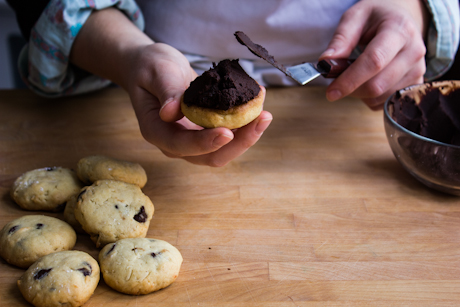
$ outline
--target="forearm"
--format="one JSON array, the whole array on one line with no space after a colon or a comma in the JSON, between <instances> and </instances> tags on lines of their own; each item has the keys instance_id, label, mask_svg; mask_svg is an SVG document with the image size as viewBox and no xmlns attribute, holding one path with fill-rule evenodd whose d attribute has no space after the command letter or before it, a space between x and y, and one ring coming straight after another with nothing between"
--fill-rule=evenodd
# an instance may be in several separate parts
<instances>
[{"instance_id":1,"label":"forearm","mask_svg":"<svg viewBox=\"0 0 460 307\"><path fill-rule=\"evenodd\" d=\"M74 42L70 55L70 62L79 67L91 73L108 79L125 88L127 87L127 80L130 63L137 51L143 47L154 43L151 39L141 31L121 12L114 8L108 8L103 10L93 12L84 25L78 34Z\"/></svg>"}]
</instances>

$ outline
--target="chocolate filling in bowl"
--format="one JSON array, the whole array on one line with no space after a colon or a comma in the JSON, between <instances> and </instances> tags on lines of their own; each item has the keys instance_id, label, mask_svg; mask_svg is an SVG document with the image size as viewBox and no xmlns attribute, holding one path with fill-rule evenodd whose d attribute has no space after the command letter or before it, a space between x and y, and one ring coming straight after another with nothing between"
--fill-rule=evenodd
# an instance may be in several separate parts
<instances>
[{"instance_id":1,"label":"chocolate filling in bowl","mask_svg":"<svg viewBox=\"0 0 460 307\"><path fill-rule=\"evenodd\" d=\"M245 125L255 119L261 113L266 90L247 74L239 64L237 60L227 60L220 61L217 65L213 62L213 67L191 82L190 86L185 92L181 102L181 110L186 117L193 122L205 128L226 127L230 129L238 128Z\"/></svg>"},{"instance_id":2,"label":"chocolate filling in bowl","mask_svg":"<svg viewBox=\"0 0 460 307\"><path fill-rule=\"evenodd\" d=\"M419 87L417 91L404 89L396 93L390 101L393 110L391 116L398 124L415 133L428 138L441 142L454 145L460 145L460 83L449 81L442 81L444 82L428 83Z\"/></svg>"},{"instance_id":3,"label":"chocolate filling in bowl","mask_svg":"<svg viewBox=\"0 0 460 307\"><path fill-rule=\"evenodd\" d=\"M390 145L397 159L409 173L428 186L442 191L460 196L460 81L443 81L417 85L400 90L390 97L385 108L385 128Z\"/></svg>"}]
</instances>

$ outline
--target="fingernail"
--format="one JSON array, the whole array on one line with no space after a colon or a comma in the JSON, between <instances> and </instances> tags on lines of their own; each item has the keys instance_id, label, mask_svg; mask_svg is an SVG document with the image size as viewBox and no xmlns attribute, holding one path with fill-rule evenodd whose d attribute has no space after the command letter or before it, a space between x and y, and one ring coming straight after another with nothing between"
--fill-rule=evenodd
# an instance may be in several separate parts
<instances>
[{"instance_id":1,"label":"fingernail","mask_svg":"<svg viewBox=\"0 0 460 307\"><path fill-rule=\"evenodd\" d=\"M331 48L328 49L321 54L320 58L331 57L335 52L335 50Z\"/></svg>"},{"instance_id":2,"label":"fingernail","mask_svg":"<svg viewBox=\"0 0 460 307\"><path fill-rule=\"evenodd\" d=\"M258 124L257 124L255 128L255 132L259 135L262 135L263 133L267 128L271 122L272 120L272 118L268 118L266 119L260 120Z\"/></svg>"},{"instance_id":3,"label":"fingernail","mask_svg":"<svg viewBox=\"0 0 460 307\"><path fill-rule=\"evenodd\" d=\"M334 101L340 99L342 97L342 93L338 90L331 90L326 93L326 98L330 101Z\"/></svg>"},{"instance_id":4,"label":"fingernail","mask_svg":"<svg viewBox=\"0 0 460 307\"><path fill-rule=\"evenodd\" d=\"M164 107L174 101L174 98L168 98L161 107L159 112L161 113L161 112L164 108Z\"/></svg>"},{"instance_id":5,"label":"fingernail","mask_svg":"<svg viewBox=\"0 0 460 307\"><path fill-rule=\"evenodd\" d=\"M221 134L217 136L216 136L213 141L212 144L214 147L221 147L225 145L230 142L233 138L233 136L230 136L225 134Z\"/></svg>"}]
</instances>

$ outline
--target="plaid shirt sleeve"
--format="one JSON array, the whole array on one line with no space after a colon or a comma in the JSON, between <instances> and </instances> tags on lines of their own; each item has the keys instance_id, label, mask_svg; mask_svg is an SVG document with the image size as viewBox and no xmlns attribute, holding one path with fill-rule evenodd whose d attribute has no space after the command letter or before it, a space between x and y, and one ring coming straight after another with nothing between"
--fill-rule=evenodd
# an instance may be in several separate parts
<instances>
[{"instance_id":1,"label":"plaid shirt sleeve","mask_svg":"<svg viewBox=\"0 0 460 307\"><path fill-rule=\"evenodd\" d=\"M432 20L428 30L426 59L427 69L425 75L425 81L431 81L441 76L448 71L453 62L459 46L460 23L459 0L424 0L428 8L432 15Z\"/></svg>"},{"instance_id":2,"label":"plaid shirt sleeve","mask_svg":"<svg viewBox=\"0 0 460 307\"><path fill-rule=\"evenodd\" d=\"M69 56L73 42L79 31L93 10L98 10L113 6L122 11L139 29L144 30L144 19L137 5L134 0L51 0L31 30L29 42L21 51L18 64L20 73L26 84L37 94L48 97L56 97L87 92L99 89L109 85L110 81L87 73L83 73L69 64Z\"/></svg>"}]
</instances>

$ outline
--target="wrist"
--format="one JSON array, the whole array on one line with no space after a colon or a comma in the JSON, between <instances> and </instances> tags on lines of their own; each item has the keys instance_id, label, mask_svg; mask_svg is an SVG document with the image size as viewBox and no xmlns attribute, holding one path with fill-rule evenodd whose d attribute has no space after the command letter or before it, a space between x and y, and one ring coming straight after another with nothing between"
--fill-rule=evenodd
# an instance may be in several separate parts
<instances>
[{"instance_id":1,"label":"wrist","mask_svg":"<svg viewBox=\"0 0 460 307\"><path fill-rule=\"evenodd\" d=\"M427 41L428 31L429 26L432 17L427 5L426 1L422 0L417 0L418 4L418 7L421 13L421 18L419 22L421 22L421 23L420 27L422 36L425 42Z\"/></svg>"},{"instance_id":2,"label":"wrist","mask_svg":"<svg viewBox=\"0 0 460 307\"><path fill-rule=\"evenodd\" d=\"M404 1L396 0L396 3L403 5L403 9L407 12L411 12L411 15L425 42L426 41L427 33L429 25L431 19L431 15L429 11L425 0L406 0Z\"/></svg>"}]
</instances>

